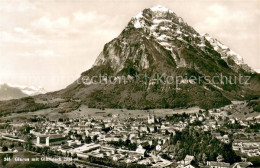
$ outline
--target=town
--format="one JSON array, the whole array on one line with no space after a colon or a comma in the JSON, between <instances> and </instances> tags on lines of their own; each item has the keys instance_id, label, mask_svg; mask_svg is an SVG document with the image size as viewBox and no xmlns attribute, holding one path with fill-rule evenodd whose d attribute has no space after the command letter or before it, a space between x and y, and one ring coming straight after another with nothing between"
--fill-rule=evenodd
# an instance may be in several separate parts
<instances>
[{"instance_id":1,"label":"town","mask_svg":"<svg viewBox=\"0 0 260 168\"><path fill-rule=\"evenodd\" d=\"M195 113L190 114L186 113L167 115L163 117L154 115L153 110L147 110L147 117L132 117L120 118L118 114L109 114L102 119L91 117L73 119L67 118L61 118L53 120L45 117L32 116L29 120L23 123L14 123L10 120L2 121L0 126L1 138L0 142L2 158L9 157L9 160L2 161L2 166L10 162L19 160L13 156L21 152L29 152L34 156L39 156L38 160L45 161L50 161L59 164L68 164L68 166L83 167L164 167L191 168L195 167L214 168L234 168L259 166L260 148L260 134L259 130L260 126L259 118L244 119L240 119L230 113L233 105L228 105L221 108L206 110L200 110ZM20 158L20 161L26 162L26 158Z\"/></svg>"}]
</instances>

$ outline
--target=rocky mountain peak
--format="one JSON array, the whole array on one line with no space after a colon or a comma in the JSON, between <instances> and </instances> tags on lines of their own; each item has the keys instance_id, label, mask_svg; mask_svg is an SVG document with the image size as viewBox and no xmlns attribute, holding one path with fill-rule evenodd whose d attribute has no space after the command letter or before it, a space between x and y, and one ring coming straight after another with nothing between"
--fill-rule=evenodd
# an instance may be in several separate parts
<instances>
[{"instance_id":1,"label":"rocky mountain peak","mask_svg":"<svg viewBox=\"0 0 260 168\"><path fill-rule=\"evenodd\" d=\"M212 38L207 34L200 34L192 27L187 24L183 19L167 8L162 6L155 6L143 10L131 19L126 27L118 37L106 44L103 50L95 62L94 66L104 65L108 63L117 73L126 67L126 62L131 62L137 65L136 69L142 70L145 69L149 69L152 64L157 61L162 59L155 58L158 56L150 56L155 54L153 53L149 54L149 49L151 52L151 46L147 43L152 43L153 47L162 55L163 50L158 51L159 46L164 48L166 55L171 55L171 64L177 68L191 66L180 52L184 49L190 50L191 48L199 53L208 55L208 56L224 60L233 70L237 71L242 68L246 71L251 71L251 69L243 63L242 57L216 39ZM137 43L139 47L135 49L132 45L137 46ZM163 59L168 59L164 57Z\"/></svg>"}]
</instances>

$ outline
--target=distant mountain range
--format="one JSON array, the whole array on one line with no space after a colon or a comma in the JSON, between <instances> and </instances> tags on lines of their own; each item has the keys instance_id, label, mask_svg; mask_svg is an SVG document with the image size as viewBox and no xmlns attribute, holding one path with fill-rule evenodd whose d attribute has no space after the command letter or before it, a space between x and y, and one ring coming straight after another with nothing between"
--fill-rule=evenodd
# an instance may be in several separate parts
<instances>
[{"instance_id":1,"label":"distant mountain range","mask_svg":"<svg viewBox=\"0 0 260 168\"><path fill-rule=\"evenodd\" d=\"M34 96L39 94L43 94L47 92L42 88L40 86L40 88L32 86L27 86L15 85L9 84L3 83L5 84L0 84L0 100L6 100L17 99L28 96Z\"/></svg>"},{"instance_id":2,"label":"distant mountain range","mask_svg":"<svg viewBox=\"0 0 260 168\"><path fill-rule=\"evenodd\" d=\"M172 11L162 6L156 6L154 7L145 9L132 18L119 36L106 44L94 64L92 68L82 73L80 78L66 88L62 90L31 98L4 102L0 102L0 113L4 114L12 112L33 111L44 108L52 108L56 107L60 109L64 108L64 105L60 107L58 100L69 102L74 101L74 103L66 105L66 110L79 108L78 104L84 104L94 108L116 108L139 109L162 108L184 108L196 106L206 109L223 106L231 103L231 100L242 100L260 97L260 75L243 62L243 58L218 40L207 34L200 34ZM222 83L217 79L218 84L210 83L206 80L206 77L222 76L231 77L242 75L250 77L249 84L233 83ZM91 81L86 85L81 82L86 77L94 77L98 80L98 76L115 76L114 81L123 76L127 78L127 83L121 83L107 84L104 79L102 83L97 84ZM202 78L200 82L193 80L181 79L178 84L157 83L154 79L159 79L164 82L170 76L175 77L180 76L189 78L192 77Z\"/></svg>"},{"instance_id":3,"label":"distant mountain range","mask_svg":"<svg viewBox=\"0 0 260 168\"><path fill-rule=\"evenodd\" d=\"M254 70L258 73L260 73L260 69L256 69Z\"/></svg>"}]
</instances>

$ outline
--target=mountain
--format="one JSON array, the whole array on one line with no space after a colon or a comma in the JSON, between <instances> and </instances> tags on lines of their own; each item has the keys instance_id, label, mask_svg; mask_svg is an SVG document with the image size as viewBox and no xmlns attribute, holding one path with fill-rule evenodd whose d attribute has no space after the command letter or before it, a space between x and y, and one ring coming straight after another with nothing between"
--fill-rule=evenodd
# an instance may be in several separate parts
<instances>
[{"instance_id":1,"label":"mountain","mask_svg":"<svg viewBox=\"0 0 260 168\"><path fill-rule=\"evenodd\" d=\"M87 86L75 82L64 90L60 91L59 94L66 97L72 97L80 100L92 107L98 107L102 106L119 108L123 107L132 108L168 108L194 106L199 106L205 108L219 106L230 103L231 99L242 99L252 93L249 86L244 87L243 85L235 84L216 85L210 84L206 85L204 80L200 83L190 83L177 87L174 85L155 85L151 79L148 83L144 83L139 79L135 79L136 75L143 77L147 74L153 79L157 76L214 76L218 75L233 76L238 76L238 74L250 74L254 73L250 67L243 63L242 57L237 54L219 41L211 37L207 34L201 35L193 28L186 23L172 11L162 6L156 6L148 9L145 9L132 18L126 27L119 36L105 45L92 68L82 73L82 77L87 76L94 76L100 74L110 76L126 76L134 81L123 85L102 85L91 84ZM186 83L185 79L181 82Z\"/></svg>"},{"instance_id":2,"label":"mountain","mask_svg":"<svg viewBox=\"0 0 260 168\"><path fill-rule=\"evenodd\" d=\"M4 100L17 99L28 96L34 96L39 94L43 94L47 92L42 88L38 88L33 86L27 86L15 85L3 83L4 84L0 84L0 100Z\"/></svg>"},{"instance_id":3,"label":"mountain","mask_svg":"<svg viewBox=\"0 0 260 168\"><path fill-rule=\"evenodd\" d=\"M256 71L259 75L260 72L260 69L255 69L255 73Z\"/></svg>"},{"instance_id":4,"label":"mountain","mask_svg":"<svg viewBox=\"0 0 260 168\"><path fill-rule=\"evenodd\" d=\"M183 21L183 19L179 17L173 12L166 8L161 6L156 6L150 9L146 9L135 16L131 20L120 36L115 39L111 42L106 45L104 49L106 49L106 46L112 49L116 47L123 49L127 49L126 45L133 43L138 43L137 39L130 39L127 37L137 37L138 33L143 38L139 38L139 44L142 44L141 47L145 46L144 42L147 40L151 41L152 40L168 51L170 51L171 58L174 58L174 61L173 61L177 68L182 67L186 67L186 59L178 53L186 48L193 49L202 52L202 54L209 54L207 55L218 57L226 61L229 66L237 65L236 71L241 68L247 71L253 71L250 69L244 69L246 65L244 64L241 56L240 56L216 39L212 38L207 34L201 35ZM124 64L126 60L130 58L130 56L113 53L111 53L112 50L107 54L103 52L99 56L94 65L94 66L103 65L110 62L113 68L118 67L117 71L119 71L123 68L120 65ZM149 62L145 54L140 63L141 68L147 69L149 66ZM131 61L132 61L137 57L134 57ZM131 53L137 55L137 53Z\"/></svg>"},{"instance_id":5,"label":"mountain","mask_svg":"<svg viewBox=\"0 0 260 168\"><path fill-rule=\"evenodd\" d=\"M80 78L65 89L44 95L34 97L29 100L23 100L16 102L4 102L0 103L0 112L5 113L9 111L15 112L26 111L34 111L40 108L49 108L57 105L52 101L60 99L70 101L75 100L72 109L78 108L78 102L88 105L88 107L103 108L119 108L138 109L161 108L172 108L198 106L205 109L222 106L231 103L231 100L240 100L249 99L253 97L259 97L260 89L260 77L248 65L244 64L242 57L237 54L218 40L211 37L207 34L200 34L172 11L162 6L156 6L151 8L145 9L132 18L119 36L106 44L93 65L90 69L82 73ZM230 77L226 80L240 76L250 76L249 84L233 83L227 82L223 84L219 76ZM212 78L218 76L215 83L209 83L208 77ZM170 77L177 80L170 84L166 82ZM95 79L84 84L83 81L90 78ZM10 109L10 104L16 104L16 107ZM191 79L193 76L200 80ZM108 79L113 79L108 83ZM123 78L124 82L119 81Z\"/></svg>"}]
</instances>

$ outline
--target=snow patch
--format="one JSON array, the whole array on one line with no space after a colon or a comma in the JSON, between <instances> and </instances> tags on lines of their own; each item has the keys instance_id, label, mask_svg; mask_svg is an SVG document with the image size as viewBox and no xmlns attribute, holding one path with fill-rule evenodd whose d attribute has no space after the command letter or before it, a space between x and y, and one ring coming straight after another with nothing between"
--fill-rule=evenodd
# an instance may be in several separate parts
<instances>
[{"instance_id":1,"label":"snow patch","mask_svg":"<svg viewBox=\"0 0 260 168\"><path fill-rule=\"evenodd\" d=\"M161 25L160 29L163 30L169 31L170 29L170 28L162 26Z\"/></svg>"},{"instance_id":2,"label":"snow patch","mask_svg":"<svg viewBox=\"0 0 260 168\"><path fill-rule=\"evenodd\" d=\"M156 5L158 6L155 6L151 8L150 9L154 12L159 12L157 11L162 12L173 12L171 11L167 8L160 5Z\"/></svg>"},{"instance_id":3,"label":"snow patch","mask_svg":"<svg viewBox=\"0 0 260 168\"><path fill-rule=\"evenodd\" d=\"M158 24L162 22L171 22L171 20L165 19L154 19L153 22L154 24Z\"/></svg>"},{"instance_id":4,"label":"snow patch","mask_svg":"<svg viewBox=\"0 0 260 168\"><path fill-rule=\"evenodd\" d=\"M143 27L144 24L139 20L136 20L134 23L134 27L137 28L139 28Z\"/></svg>"},{"instance_id":5,"label":"snow patch","mask_svg":"<svg viewBox=\"0 0 260 168\"><path fill-rule=\"evenodd\" d=\"M177 37L178 40L182 41L184 40L180 37Z\"/></svg>"},{"instance_id":6,"label":"snow patch","mask_svg":"<svg viewBox=\"0 0 260 168\"><path fill-rule=\"evenodd\" d=\"M143 12L138 13L135 17L137 19L139 19L143 17Z\"/></svg>"},{"instance_id":7,"label":"snow patch","mask_svg":"<svg viewBox=\"0 0 260 168\"><path fill-rule=\"evenodd\" d=\"M183 33L179 30L175 31L178 33L176 34L181 34Z\"/></svg>"},{"instance_id":8,"label":"snow patch","mask_svg":"<svg viewBox=\"0 0 260 168\"><path fill-rule=\"evenodd\" d=\"M166 46L172 46L167 42L159 42L161 45L165 47Z\"/></svg>"},{"instance_id":9,"label":"snow patch","mask_svg":"<svg viewBox=\"0 0 260 168\"><path fill-rule=\"evenodd\" d=\"M224 59L224 58L231 57L237 65L239 65L243 64L243 58L239 55L238 54L231 50L226 46L216 39L215 39L211 37L207 34L203 35L202 35L213 47L215 51L219 52L221 54L221 58Z\"/></svg>"},{"instance_id":10,"label":"snow patch","mask_svg":"<svg viewBox=\"0 0 260 168\"><path fill-rule=\"evenodd\" d=\"M172 38L168 36L163 34L164 35L162 35L156 38L161 41L167 41L165 40Z\"/></svg>"},{"instance_id":11,"label":"snow patch","mask_svg":"<svg viewBox=\"0 0 260 168\"><path fill-rule=\"evenodd\" d=\"M225 50L229 48L228 47L224 45L218 41L217 40L217 44L220 48Z\"/></svg>"},{"instance_id":12,"label":"snow patch","mask_svg":"<svg viewBox=\"0 0 260 168\"><path fill-rule=\"evenodd\" d=\"M203 43L197 45L200 47L204 47L207 46Z\"/></svg>"}]
</instances>

